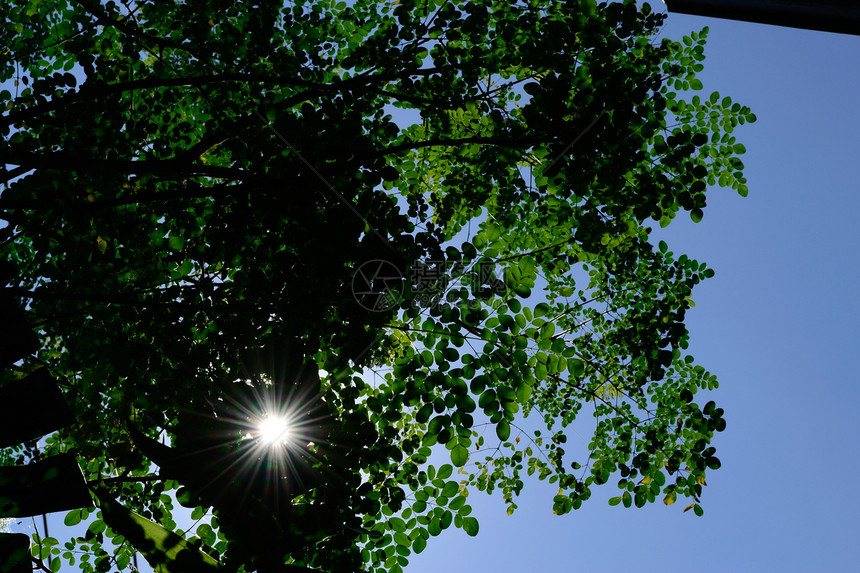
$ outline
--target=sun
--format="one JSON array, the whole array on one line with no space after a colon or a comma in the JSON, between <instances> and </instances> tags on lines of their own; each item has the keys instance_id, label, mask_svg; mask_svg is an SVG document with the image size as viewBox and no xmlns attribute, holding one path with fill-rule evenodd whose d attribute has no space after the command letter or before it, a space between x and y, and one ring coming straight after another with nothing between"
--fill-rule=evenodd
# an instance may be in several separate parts
<instances>
[{"instance_id":1,"label":"sun","mask_svg":"<svg viewBox=\"0 0 860 573\"><path fill-rule=\"evenodd\" d=\"M274 445L286 442L290 436L290 425L288 420L282 416L267 415L260 420L257 425L257 430L260 440L265 444L270 445Z\"/></svg>"}]
</instances>

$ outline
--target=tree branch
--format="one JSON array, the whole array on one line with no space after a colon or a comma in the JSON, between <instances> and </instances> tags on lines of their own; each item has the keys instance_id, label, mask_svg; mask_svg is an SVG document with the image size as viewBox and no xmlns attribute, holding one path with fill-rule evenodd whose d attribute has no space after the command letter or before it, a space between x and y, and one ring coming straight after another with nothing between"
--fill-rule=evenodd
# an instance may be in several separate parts
<instances>
[{"instance_id":1,"label":"tree branch","mask_svg":"<svg viewBox=\"0 0 860 573\"><path fill-rule=\"evenodd\" d=\"M200 175L229 180L242 180L251 177L248 172L230 167L197 165L182 158L144 160L117 160L82 157L63 152L51 153L8 153L4 161L24 167L59 169L73 171L95 171L131 174L179 175L184 177ZM0 178L0 183L5 183L14 177L11 172Z\"/></svg>"},{"instance_id":2,"label":"tree branch","mask_svg":"<svg viewBox=\"0 0 860 573\"><path fill-rule=\"evenodd\" d=\"M90 83L85 84L77 91L69 91L62 96L43 103L10 113L0 119L0 127L12 125L35 117L41 114L59 109L66 108L70 105L98 97L130 91L171 87L201 87L208 84L234 82L269 84L280 86L304 88L308 90L318 90L320 95L333 91L364 87L406 77L414 73L436 71L434 70L418 70L405 75L401 74L389 76L356 76L330 84L319 83L298 78L263 74L238 73L215 74L166 78L155 75L145 78L108 84ZM311 99L307 93L305 99L299 100Z\"/></svg>"},{"instance_id":3,"label":"tree branch","mask_svg":"<svg viewBox=\"0 0 860 573\"><path fill-rule=\"evenodd\" d=\"M21 209L43 211L58 209L71 210L97 210L142 204L168 201L213 198L261 192L264 188L261 184L254 182L235 185L221 185L209 187L200 186L179 191L149 191L118 197L99 199L92 202L82 201L50 203L43 199L4 199L0 196L0 211Z\"/></svg>"},{"instance_id":4,"label":"tree branch","mask_svg":"<svg viewBox=\"0 0 860 573\"><path fill-rule=\"evenodd\" d=\"M101 478L87 481L87 485L97 485L100 483L106 484L117 483L142 483L162 481L168 479L160 475L150 475L146 476L120 476L108 478Z\"/></svg>"},{"instance_id":5,"label":"tree branch","mask_svg":"<svg viewBox=\"0 0 860 573\"><path fill-rule=\"evenodd\" d=\"M53 573L51 569L46 566L41 558L31 557L32 561L35 566L35 568L40 570L46 573Z\"/></svg>"},{"instance_id":6,"label":"tree branch","mask_svg":"<svg viewBox=\"0 0 860 573\"><path fill-rule=\"evenodd\" d=\"M451 139L439 138L420 141L406 142L383 149L367 154L369 158L377 158L400 152L427 147L452 147L471 144L479 144L516 149L527 149L535 144L544 143L544 139L536 137L528 138L524 138L517 140L506 140L498 138L488 137L468 137L466 138L455 138Z\"/></svg>"},{"instance_id":7,"label":"tree branch","mask_svg":"<svg viewBox=\"0 0 860 573\"><path fill-rule=\"evenodd\" d=\"M129 295L118 295L67 293L58 293L50 292L45 289L32 290L16 287L6 287L0 290L0 291L23 298L56 301L75 301L127 305L140 307L155 306L181 306L183 303L175 303L171 304L163 303L157 303L153 301L143 301L134 297L134 295L145 294L141 292L132 293Z\"/></svg>"}]
</instances>

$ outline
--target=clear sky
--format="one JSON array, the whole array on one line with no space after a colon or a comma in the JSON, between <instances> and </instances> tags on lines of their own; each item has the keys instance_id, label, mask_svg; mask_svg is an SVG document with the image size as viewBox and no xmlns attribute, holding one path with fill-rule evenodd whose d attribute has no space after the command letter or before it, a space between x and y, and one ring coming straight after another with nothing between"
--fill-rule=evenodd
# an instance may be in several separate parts
<instances>
[{"instance_id":1,"label":"clear sky","mask_svg":"<svg viewBox=\"0 0 860 573\"><path fill-rule=\"evenodd\" d=\"M734 132L748 149L744 159L750 194L744 199L727 189L712 189L702 223L679 219L662 233L676 254L686 253L716 269L716 276L697 287L693 297L697 306L687 314L692 342L689 351L722 383L713 396L726 411L727 429L714 440L723 468L709 475L703 498L704 517L681 513L684 504L667 507L658 502L642 509L607 506L606 499L619 493L613 481L597 490L582 509L558 518L551 513L553 486L528 481L517 512L509 518L500 497L476 493L469 499L482 526L476 539L454 529L432 539L424 553L410 558L409 573L452 571L526 572L536 567L546 571L734 572L755 571L858 571L860 523L860 494L853 481L860 471L860 385L860 296L860 242L857 219L860 214L860 37L671 14L663 35L675 39L708 25L703 95L715 90L753 109L759 120Z\"/></svg>"},{"instance_id":2,"label":"clear sky","mask_svg":"<svg viewBox=\"0 0 860 573\"><path fill-rule=\"evenodd\" d=\"M730 190L713 189L701 224L679 219L661 233L673 250L707 262L718 273L694 291L695 308L687 315L692 337L690 353L720 379L721 388L712 395L726 411L727 430L714 441L723 468L709 475L703 499L704 517L681 513L682 502L668 508L659 502L638 510L607 506L606 499L618 494L613 482L594 490L593 498L578 511L558 518L551 513L553 486L529 480L513 517L507 516L501 498L474 492L470 501L482 526L476 539L454 528L431 540L423 554L410 557L409 573L452 571L526 572L537 567L544 571L734 572L757 571L857 571L858 563L857 537L860 532L860 492L853 482L860 470L857 440L860 423L858 323L860 319L857 218L860 213L860 183L856 174L860 139L860 37L671 14L664 35L676 39L693 30L710 27L703 81L706 95L715 90L753 108L759 122L735 131L748 150L744 158L750 193L744 200Z\"/></svg>"}]
</instances>

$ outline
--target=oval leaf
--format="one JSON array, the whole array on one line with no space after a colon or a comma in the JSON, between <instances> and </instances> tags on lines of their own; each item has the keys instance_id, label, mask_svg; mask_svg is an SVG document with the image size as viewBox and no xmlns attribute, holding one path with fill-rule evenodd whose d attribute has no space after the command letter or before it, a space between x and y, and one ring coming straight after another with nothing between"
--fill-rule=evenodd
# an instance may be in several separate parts
<instances>
[{"instance_id":1,"label":"oval leaf","mask_svg":"<svg viewBox=\"0 0 860 573\"><path fill-rule=\"evenodd\" d=\"M479 524L477 519L473 517L464 517L463 520L463 529L468 535L473 537L477 535L479 531Z\"/></svg>"},{"instance_id":2,"label":"oval leaf","mask_svg":"<svg viewBox=\"0 0 860 573\"><path fill-rule=\"evenodd\" d=\"M496 426L496 431L497 435L500 440L505 441L510 437L511 428L509 422L503 418L498 423Z\"/></svg>"},{"instance_id":3,"label":"oval leaf","mask_svg":"<svg viewBox=\"0 0 860 573\"><path fill-rule=\"evenodd\" d=\"M450 457L453 465L457 467L461 467L465 465L468 459L469 455L467 448L459 444L458 444L451 450Z\"/></svg>"}]
</instances>

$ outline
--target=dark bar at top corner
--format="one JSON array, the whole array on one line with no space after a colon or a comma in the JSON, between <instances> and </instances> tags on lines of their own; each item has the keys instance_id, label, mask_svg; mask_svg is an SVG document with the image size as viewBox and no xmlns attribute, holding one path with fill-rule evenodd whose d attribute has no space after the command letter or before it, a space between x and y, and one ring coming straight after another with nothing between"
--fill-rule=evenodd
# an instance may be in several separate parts
<instances>
[{"instance_id":1,"label":"dark bar at top corner","mask_svg":"<svg viewBox=\"0 0 860 573\"><path fill-rule=\"evenodd\" d=\"M845 34L860 35L860 0L664 0L670 13L679 13L744 21Z\"/></svg>"}]
</instances>

